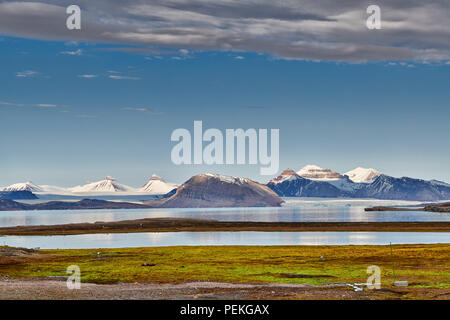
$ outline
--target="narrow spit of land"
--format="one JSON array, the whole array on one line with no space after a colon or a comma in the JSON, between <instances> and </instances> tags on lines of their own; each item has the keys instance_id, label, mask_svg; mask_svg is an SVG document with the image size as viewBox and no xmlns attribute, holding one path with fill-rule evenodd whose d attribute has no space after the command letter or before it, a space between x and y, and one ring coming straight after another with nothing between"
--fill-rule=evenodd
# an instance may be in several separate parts
<instances>
[{"instance_id":1,"label":"narrow spit of land","mask_svg":"<svg viewBox=\"0 0 450 320\"><path fill-rule=\"evenodd\" d=\"M450 299L450 245L446 244L428 245L392 245L395 268L395 279L409 282L409 287L394 287L393 282L391 248L387 246L211 246L62 250L35 250L20 248L0 247L0 299ZM348 284L365 283L368 277L367 267L377 265L381 271L381 289L355 292ZM68 290L66 286L67 268L71 265L78 265L81 271L81 290Z\"/></svg>"},{"instance_id":2,"label":"narrow spit of land","mask_svg":"<svg viewBox=\"0 0 450 320\"><path fill-rule=\"evenodd\" d=\"M120 233L153 232L204 231L357 231L412 232L450 232L450 222L232 222L200 219L178 218L146 218L148 219L129 220L110 222L80 223L73 224L51 225L27 226L10 227L0 228L0 235L62 235L77 234L100 233Z\"/></svg>"},{"instance_id":3,"label":"narrow spit of land","mask_svg":"<svg viewBox=\"0 0 450 320\"><path fill-rule=\"evenodd\" d=\"M435 204L425 205L424 207L420 208L411 209L411 208L400 207L384 206L378 206L366 208L365 207L365 211L416 211L437 212L445 212L450 213L450 203L444 203L440 204Z\"/></svg>"}]
</instances>

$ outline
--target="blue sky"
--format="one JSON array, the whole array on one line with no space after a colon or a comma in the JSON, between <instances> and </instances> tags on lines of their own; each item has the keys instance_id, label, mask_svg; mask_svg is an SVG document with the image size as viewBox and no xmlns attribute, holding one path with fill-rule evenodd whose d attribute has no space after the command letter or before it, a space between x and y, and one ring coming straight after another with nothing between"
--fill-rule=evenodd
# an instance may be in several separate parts
<instances>
[{"instance_id":1,"label":"blue sky","mask_svg":"<svg viewBox=\"0 0 450 320\"><path fill-rule=\"evenodd\" d=\"M381 11L381 29L369 30L366 25L368 1L306 0L302 1L238 0L35 0L28 1L0 0L0 186L31 180L38 184L72 186L98 180L109 175L128 185L141 187L154 172L169 181L180 183L202 171L249 177L264 183L272 177L259 176L260 165L206 166L173 165L170 159L172 130L179 128L193 129L193 120L202 120L204 129L273 128L280 130L280 172L287 167L297 170L310 163L343 173L358 166L375 168L388 175L450 181L450 89L450 13L447 0L377 1ZM68 30L66 26L66 6L77 4L81 10L81 30Z\"/></svg>"},{"instance_id":2,"label":"blue sky","mask_svg":"<svg viewBox=\"0 0 450 320\"><path fill-rule=\"evenodd\" d=\"M449 142L450 122L449 93L450 66L438 64L393 63L385 62L351 64L328 62L309 62L274 58L267 54L220 52L181 52L160 56L103 50L102 45L30 40L3 36L0 46L1 71L0 116L1 135L0 184L4 185L27 180L37 183L70 186L112 175L124 184L139 186L154 172L171 181L181 182L193 175L204 171L246 176L265 182L269 177L259 176L259 166L174 166L170 160L170 133L177 128L192 129L194 120L202 120L205 128L280 128L280 170L289 167L297 170L309 163L343 172L358 166L373 167L387 174L450 181L450 153ZM123 76L123 79L110 79L111 75ZM88 73L96 78L80 78ZM80 56L64 52L80 52ZM151 111L138 111L149 107Z\"/></svg>"}]
</instances>

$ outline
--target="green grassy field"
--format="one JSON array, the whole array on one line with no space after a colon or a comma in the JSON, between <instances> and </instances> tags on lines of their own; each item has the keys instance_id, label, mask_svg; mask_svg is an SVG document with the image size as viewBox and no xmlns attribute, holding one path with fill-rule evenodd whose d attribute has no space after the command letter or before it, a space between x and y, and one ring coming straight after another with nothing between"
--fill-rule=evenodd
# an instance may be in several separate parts
<instances>
[{"instance_id":1,"label":"green grassy field","mask_svg":"<svg viewBox=\"0 0 450 320\"><path fill-rule=\"evenodd\" d=\"M7 275L11 277L34 277L65 276L68 265L78 265L81 270L82 282L109 284L128 282L178 283L192 281L209 281L239 283L305 283L315 285L340 282L365 282L368 276L366 272L368 266L375 265L381 267L381 280L383 286L391 286L393 281L392 264L389 246L224 246L217 247L206 246L202 247L173 247L79 250L42 250L37 253L13 256L9 255L0 255L0 275ZM397 280L408 280L411 287L450 288L450 245L394 245L393 250ZM142 266L145 262L155 266ZM320 261L321 256L325 257Z\"/></svg>"}]
</instances>

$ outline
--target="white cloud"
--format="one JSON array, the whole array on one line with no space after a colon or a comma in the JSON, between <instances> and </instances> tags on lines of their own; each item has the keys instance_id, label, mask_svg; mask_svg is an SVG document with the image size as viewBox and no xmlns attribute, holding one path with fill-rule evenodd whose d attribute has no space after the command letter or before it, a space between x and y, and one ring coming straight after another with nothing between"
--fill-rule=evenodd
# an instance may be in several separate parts
<instances>
[{"instance_id":1,"label":"white cloud","mask_svg":"<svg viewBox=\"0 0 450 320\"><path fill-rule=\"evenodd\" d=\"M28 71L24 71L18 72L16 73L16 77L26 78L31 77L32 77L38 74L38 72L31 70L26 70Z\"/></svg>"},{"instance_id":2,"label":"white cloud","mask_svg":"<svg viewBox=\"0 0 450 320\"><path fill-rule=\"evenodd\" d=\"M69 107L67 105L59 104L40 103L38 104L30 105L33 106L41 108L65 108Z\"/></svg>"},{"instance_id":3,"label":"white cloud","mask_svg":"<svg viewBox=\"0 0 450 320\"><path fill-rule=\"evenodd\" d=\"M152 56L148 56L144 57L144 59L149 60L157 59L159 60L163 59L163 57L158 55L154 55Z\"/></svg>"},{"instance_id":4,"label":"white cloud","mask_svg":"<svg viewBox=\"0 0 450 320\"><path fill-rule=\"evenodd\" d=\"M40 103L36 104L26 104L16 103L10 102L0 101L0 105L8 106L21 107L30 107L49 108L65 108L69 107L67 105L59 104Z\"/></svg>"},{"instance_id":5,"label":"white cloud","mask_svg":"<svg viewBox=\"0 0 450 320\"><path fill-rule=\"evenodd\" d=\"M23 104L12 103L10 102L0 101L0 105L8 106L21 107L26 106Z\"/></svg>"},{"instance_id":6,"label":"white cloud","mask_svg":"<svg viewBox=\"0 0 450 320\"><path fill-rule=\"evenodd\" d=\"M122 109L127 110L128 110L144 112L157 113L157 112L154 108L144 107L127 107Z\"/></svg>"},{"instance_id":7,"label":"white cloud","mask_svg":"<svg viewBox=\"0 0 450 320\"><path fill-rule=\"evenodd\" d=\"M79 49L75 51L64 51L60 52L60 54L71 55L81 56L83 54L83 50L81 49Z\"/></svg>"},{"instance_id":8,"label":"white cloud","mask_svg":"<svg viewBox=\"0 0 450 320\"><path fill-rule=\"evenodd\" d=\"M130 76L111 75L110 75L109 76L110 79L121 80L139 80L142 78Z\"/></svg>"},{"instance_id":9,"label":"white cloud","mask_svg":"<svg viewBox=\"0 0 450 320\"><path fill-rule=\"evenodd\" d=\"M78 77L88 79L97 78L98 76L99 75L89 74L81 74L83 75L78 75Z\"/></svg>"},{"instance_id":10,"label":"white cloud","mask_svg":"<svg viewBox=\"0 0 450 320\"><path fill-rule=\"evenodd\" d=\"M185 49L180 49L179 51L181 55L186 55L184 56L189 55L189 50Z\"/></svg>"},{"instance_id":11,"label":"white cloud","mask_svg":"<svg viewBox=\"0 0 450 320\"><path fill-rule=\"evenodd\" d=\"M79 42L75 41L69 41L65 42L65 45L68 46L78 46L79 44Z\"/></svg>"},{"instance_id":12,"label":"white cloud","mask_svg":"<svg viewBox=\"0 0 450 320\"><path fill-rule=\"evenodd\" d=\"M35 106L42 107L51 107L49 108L57 107L57 105L53 104L38 104Z\"/></svg>"},{"instance_id":13,"label":"white cloud","mask_svg":"<svg viewBox=\"0 0 450 320\"><path fill-rule=\"evenodd\" d=\"M87 118L85 119L97 118L95 115L83 114L77 115L78 118Z\"/></svg>"},{"instance_id":14,"label":"white cloud","mask_svg":"<svg viewBox=\"0 0 450 320\"><path fill-rule=\"evenodd\" d=\"M224 51L265 53L279 58L292 59L357 62L366 61L448 61L450 56L450 13L447 0L424 1L420 0L397 1L381 0L376 1L382 11L382 30L368 30L365 23L368 16L366 9L368 4L357 0L338 1L332 0L277 1L269 0L230 0L224 1L202 0L160 0L142 1L120 0L98 1L78 0L84 11L83 29L73 32L61 26L61 18L66 16L65 9L60 0L34 1L36 2L0 1L0 30L7 35L49 40L87 42L117 44L119 49L128 44L135 47L122 50L146 51L161 48L178 49L180 58L193 51ZM77 55L78 50L66 53Z\"/></svg>"}]
</instances>

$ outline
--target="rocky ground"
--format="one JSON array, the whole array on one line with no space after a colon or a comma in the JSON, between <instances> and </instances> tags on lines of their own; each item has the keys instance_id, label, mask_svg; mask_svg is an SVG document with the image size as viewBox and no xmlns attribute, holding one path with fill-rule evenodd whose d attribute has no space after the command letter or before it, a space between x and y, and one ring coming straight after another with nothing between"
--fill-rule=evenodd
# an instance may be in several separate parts
<instances>
[{"instance_id":1,"label":"rocky ground","mask_svg":"<svg viewBox=\"0 0 450 320\"><path fill-rule=\"evenodd\" d=\"M318 300L329 299L364 300L419 298L445 300L450 299L450 291L442 289L383 288L378 290L366 290L357 292L344 284L316 286L297 284L238 284L207 282L193 282L178 284L130 283L107 285L89 284L83 283L80 289L68 290L65 280L54 280L34 278L20 279L11 279L3 277L0 280L0 300L19 299L100 299L149 299L153 300L164 299L202 300L215 299L310 299Z\"/></svg>"}]
</instances>

